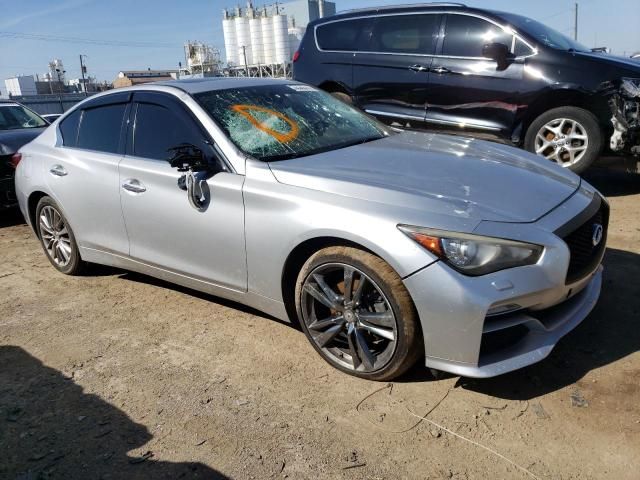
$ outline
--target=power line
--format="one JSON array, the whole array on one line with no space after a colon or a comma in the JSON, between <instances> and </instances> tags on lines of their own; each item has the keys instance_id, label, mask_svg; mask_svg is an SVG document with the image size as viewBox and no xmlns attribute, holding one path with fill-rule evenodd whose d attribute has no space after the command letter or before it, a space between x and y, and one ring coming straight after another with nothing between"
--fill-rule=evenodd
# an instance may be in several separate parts
<instances>
[{"instance_id":1,"label":"power line","mask_svg":"<svg viewBox=\"0 0 640 480\"><path fill-rule=\"evenodd\" d=\"M0 38L11 38L29 40L53 42L64 42L68 43L107 46L141 48L179 48L175 45L165 43L149 42L132 42L84 38L62 36L42 34L35 34L19 32L0 31Z\"/></svg>"}]
</instances>

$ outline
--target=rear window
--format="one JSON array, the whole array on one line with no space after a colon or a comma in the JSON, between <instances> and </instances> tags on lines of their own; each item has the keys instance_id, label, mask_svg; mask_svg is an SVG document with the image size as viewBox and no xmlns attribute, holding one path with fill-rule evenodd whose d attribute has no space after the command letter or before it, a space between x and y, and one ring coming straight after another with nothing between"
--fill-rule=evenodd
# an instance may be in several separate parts
<instances>
[{"instance_id":1,"label":"rear window","mask_svg":"<svg viewBox=\"0 0 640 480\"><path fill-rule=\"evenodd\" d=\"M77 144L78 128L81 115L81 110L77 110L71 114L64 119L60 122L59 127L62 137L63 141L63 145L69 147L75 147Z\"/></svg>"},{"instance_id":2,"label":"rear window","mask_svg":"<svg viewBox=\"0 0 640 480\"><path fill-rule=\"evenodd\" d=\"M107 153L117 153L119 144L121 127L126 106L124 103L103 106L85 110L83 112L77 144L79 148L99 151Z\"/></svg>"},{"instance_id":3,"label":"rear window","mask_svg":"<svg viewBox=\"0 0 640 480\"><path fill-rule=\"evenodd\" d=\"M367 19L355 19L351 20L340 21L319 25L316 29L316 37L319 48L323 50L348 51L354 51L358 50L358 44L370 21Z\"/></svg>"}]
</instances>

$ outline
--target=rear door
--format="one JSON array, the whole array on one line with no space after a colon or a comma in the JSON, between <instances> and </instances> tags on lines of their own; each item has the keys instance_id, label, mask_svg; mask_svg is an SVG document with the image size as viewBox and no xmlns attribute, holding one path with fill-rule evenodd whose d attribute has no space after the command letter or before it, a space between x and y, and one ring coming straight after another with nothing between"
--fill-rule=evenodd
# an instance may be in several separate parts
<instances>
[{"instance_id":1,"label":"rear door","mask_svg":"<svg viewBox=\"0 0 640 480\"><path fill-rule=\"evenodd\" d=\"M104 250L127 255L129 244L120 206L118 165L124 150L124 123L129 107L130 93L117 93L97 98L71 114L58 125L59 140L54 155L45 160L49 188L70 223L80 247Z\"/></svg>"},{"instance_id":2,"label":"rear door","mask_svg":"<svg viewBox=\"0 0 640 480\"><path fill-rule=\"evenodd\" d=\"M242 192L244 176L224 170L212 175L207 179L209 202L205 209L196 209L189 202L187 192L181 189L178 182L183 174L170 166L171 148L184 144L193 145L202 150L212 162L216 155L210 138L202 126L175 96L158 92L136 92L133 101L126 153L120 164L120 192L123 212L130 241L130 256L135 260L193 278L209 282L221 287L242 291L246 290L247 278L244 233L244 210Z\"/></svg>"},{"instance_id":3,"label":"rear door","mask_svg":"<svg viewBox=\"0 0 640 480\"><path fill-rule=\"evenodd\" d=\"M524 55L533 53L521 40L492 21L475 15L459 13L446 14L441 51L432 64L428 94L427 123L471 129L506 136L510 134L520 109L525 108L526 103L522 97L527 90L527 84L523 78L524 66ZM500 66L497 62L483 57L482 53L484 45L489 43L501 43L507 46L512 53L517 49L515 57L504 66Z\"/></svg>"},{"instance_id":4,"label":"rear door","mask_svg":"<svg viewBox=\"0 0 640 480\"><path fill-rule=\"evenodd\" d=\"M367 45L354 55L353 82L358 104L367 111L375 115L406 120L424 120L429 84L429 71L435 51L440 27L441 15L428 13L416 13L414 14L397 14L377 16L372 19L371 33Z\"/></svg>"}]
</instances>

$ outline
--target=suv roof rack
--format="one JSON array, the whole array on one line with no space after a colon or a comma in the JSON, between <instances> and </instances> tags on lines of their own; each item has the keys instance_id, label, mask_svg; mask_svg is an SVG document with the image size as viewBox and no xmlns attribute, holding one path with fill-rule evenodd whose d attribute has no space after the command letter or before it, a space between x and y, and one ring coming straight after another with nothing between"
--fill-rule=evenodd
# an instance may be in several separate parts
<instances>
[{"instance_id":1,"label":"suv roof rack","mask_svg":"<svg viewBox=\"0 0 640 480\"><path fill-rule=\"evenodd\" d=\"M374 11L396 9L403 9L415 7L467 7L467 5L461 3L447 2L429 2L425 3L405 4L390 5L384 6L363 8L344 10L337 12L337 14L353 13L355 12Z\"/></svg>"}]
</instances>

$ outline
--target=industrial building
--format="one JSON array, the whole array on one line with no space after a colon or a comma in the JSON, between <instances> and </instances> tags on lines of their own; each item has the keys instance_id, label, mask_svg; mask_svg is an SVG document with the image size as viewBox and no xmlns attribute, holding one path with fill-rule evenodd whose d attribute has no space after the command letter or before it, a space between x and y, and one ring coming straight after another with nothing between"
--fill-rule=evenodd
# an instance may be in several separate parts
<instances>
[{"instance_id":1,"label":"industrial building","mask_svg":"<svg viewBox=\"0 0 640 480\"><path fill-rule=\"evenodd\" d=\"M34 77L31 75L23 75L5 79L5 86L7 93L8 97L16 96L29 95L33 95L37 94L36 83Z\"/></svg>"},{"instance_id":2,"label":"industrial building","mask_svg":"<svg viewBox=\"0 0 640 480\"><path fill-rule=\"evenodd\" d=\"M277 3L256 9L250 0L245 8L224 9L222 22L228 74L234 76L288 76L290 71L290 61L301 40L308 22L326 16L335 14L335 3L322 0L298 0L281 4Z\"/></svg>"},{"instance_id":3,"label":"industrial building","mask_svg":"<svg viewBox=\"0 0 640 480\"><path fill-rule=\"evenodd\" d=\"M175 79L178 77L178 70L152 70L150 69L144 70L120 71L118 75L112 83L114 88L119 88L142 84L157 81L163 81Z\"/></svg>"}]
</instances>

